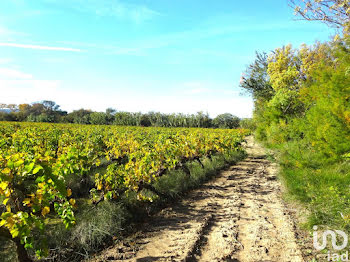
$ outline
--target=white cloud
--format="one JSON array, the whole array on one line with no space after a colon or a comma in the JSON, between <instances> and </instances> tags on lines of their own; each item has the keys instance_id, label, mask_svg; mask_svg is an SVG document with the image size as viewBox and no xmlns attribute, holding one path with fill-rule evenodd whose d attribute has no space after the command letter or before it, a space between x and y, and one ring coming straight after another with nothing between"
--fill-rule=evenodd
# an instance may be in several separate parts
<instances>
[{"instance_id":1,"label":"white cloud","mask_svg":"<svg viewBox=\"0 0 350 262\"><path fill-rule=\"evenodd\" d=\"M69 8L81 12L93 14L99 16L104 16L115 17L122 20L130 21L138 24L150 20L156 16L160 16L160 13L147 7L147 6L139 4L134 4L124 3L120 1L116 0L73 0L69 1L68 5L65 5L64 1L52 0L42 0L47 3L55 4L55 7L60 6L64 8Z\"/></svg>"},{"instance_id":2,"label":"white cloud","mask_svg":"<svg viewBox=\"0 0 350 262\"><path fill-rule=\"evenodd\" d=\"M156 16L160 15L161 14L144 6L134 6L134 9L130 10L129 12L125 12L126 17L128 17L133 21L136 23L141 23L145 21L149 20Z\"/></svg>"},{"instance_id":3,"label":"white cloud","mask_svg":"<svg viewBox=\"0 0 350 262\"><path fill-rule=\"evenodd\" d=\"M7 35L11 33L8 29L2 26L0 26L0 35Z\"/></svg>"},{"instance_id":4,"label":"white cloud","mask_svg":"<svg viewBox=\"0 0 350 262\"><path fill-rule=\"evenodd\" d=\"M184 94L189 95L203 94L206 93L210 92L210 90L207 85L207 84L197 81L194 81L190 82L186 82L182 84L179 85L179 89L182 90L184 90Z\"/></svg>"},{"instance_id":5,"label":"white cloud","mask_svg":"<svg viewBox=\"0 0 350 262\"><path fill-rule=\"evenodd\" d=\"M1 103L14 103L18 104L23 103L31 103L37 101L49 99L47 100L55 100L55 94L59 85L59 81L51 80L41 80L31 79L29 80L0 80L0 92L2 93L1 98Z\"/></svg>"},{"instance_id":6,"label":"white cloud","mask_svg":"<svg viewBox=\"0 0 350 262\"><path fill-rule=\"evenodd\" d=\"M50 46L34 45L23 44L13 43L0 43L0 48L1 46L6 47L11 47L20 48L31 49L44 50L57 51L61 51L78 52L82 52L82 50L81 49L62 47L54 47Z\"/></svg>"},{"instance_id":7,"label":"white cloud","mask_svg":"<svg viewBox=\"0 0 350 262\"><path fill-rule=\"evenodd\" d=\"M0 68L0 79L4 80L5 79L31 79L33 75L25 73L18 70L7 68Z\"/></svg>"},{"instance_id":8,"label":"white cloud","mask_svg":"<svg viewBox=\"0 0 350 262\"><path fill-rule=\"evenodd\" d=\"M193 95L197 94L201 94L210 92L210 90L206 88L193 88L188 90L187 89L186 94L193 94Z\"/></svg>"},{"instance_id":9,"label":"white cloud","mask_svg":"<svg viewBox=\"0 0 350 262\"><path fill-rule=\"evenodd\" d=\"M54 100L53 94L54 95L59 85L59 81L53 80L45 80L35 79L32 74L26 73L19 70L8 68L0 68L0 83L1 103L29 103L40 100L48 99L48 97L53 100Z\"/></svg>"},{"instance_id":10,"label":"white cloud","mask_svg":"<svg viewBox=\"0 0 350 262\"><path fill-rule=\"evenodd\" d=\"M13 41L13 38L19 36L23 37L24 36L28 36L28 34L27 33L14 31L3 25L0 25L0 41L6 40L4 41Z\"/></svg>"},{"instance_id":11,"label":"white cloud","mask_svg":"<svg viewBox=\"0 0 350 262\"><path fill-rule=\"evenodd\" d=\"M108 54L115 55L122 55L139 56L143 56L145 55L142 49L140 48L132 48L115 47L105 48L108 49L109 49Z\"/></svg>"},{"instance_id":12,"label":"white cloud","mask_svg":"<svg viewBox=\"0 0 350 262\"><path fill-rule=\"evenodd\" d=\"M0 36L4 36L19 35L23 33L20 33L13 31L2 25L0 25Z\"/></svg>"},{"instance_id":13,"label":"white cloud","mask_svg":"<svg viewBox=\"0 0 350 262\"><path fill-rule=\"evenodd\" d=\"M0 64L8 64L13 61L11 58L0 58Z\"/></svg>"}]
</instances>

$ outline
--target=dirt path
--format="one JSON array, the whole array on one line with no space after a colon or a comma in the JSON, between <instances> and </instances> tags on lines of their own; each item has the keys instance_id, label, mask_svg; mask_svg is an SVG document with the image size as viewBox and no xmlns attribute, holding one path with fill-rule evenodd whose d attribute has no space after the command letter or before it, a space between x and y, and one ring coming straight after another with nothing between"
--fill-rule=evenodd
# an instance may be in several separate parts
<instances>
[{"instance_id":1,"label":"dirt path","mask_svg":"<svg viewBox=\"0 0 350 262\"><path fill-rule=\"evenodd\" d=\"M192 192L184 200L170 208L165 209L145 225L143 231L137 234L128 242L105 251L99 261L135 261L139 262L158 261L234 261L245 262L262 261L295 262L304 261L297 245L293 228L293 223L280 197L280 185L276 177L276 166L264 158L264 150L249 137L247 149L249 154L248 158L220 174L216 179L205 184L199 189Z\"/></svg>"}]
</instances>

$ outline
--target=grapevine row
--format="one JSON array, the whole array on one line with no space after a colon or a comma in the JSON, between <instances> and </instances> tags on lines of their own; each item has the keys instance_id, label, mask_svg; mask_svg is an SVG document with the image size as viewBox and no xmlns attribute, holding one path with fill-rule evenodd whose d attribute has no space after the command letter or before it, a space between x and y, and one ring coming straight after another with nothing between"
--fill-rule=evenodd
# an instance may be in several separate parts
<instances>
[{"instance_id":1,"label":"grapevine row","mask_svg":"<svg viewBox=\"0 0 350 262\"><path fill-rule=\"evenodd\" d=\"M19 239L26 249L34 248L39 257L47 254L45 247L34 241L32 231L39 230L44 234L45 225L48 217L56 215L61 218L67 228L75 224L74 211L76 205L72 190L67 187L67 177L72 176L88 176L94 173L95 168L103 162L109 163L106 171L94 174L95 186L91 191L92 201L100 201L106 199L118 198L122 193L129 191L135 191L139 193L139 198L144 199L140 192L142 188L149 188L162 175L183 165L186 161L209 156L215 153L223 153L233 150L240 150L246 130L231 130L209 129L121 127L101 126L89 126L65 124L8 123L4 122L0 124L0 202L0 236L11 235L13 239Z\"/></svg>"}]
</instances>

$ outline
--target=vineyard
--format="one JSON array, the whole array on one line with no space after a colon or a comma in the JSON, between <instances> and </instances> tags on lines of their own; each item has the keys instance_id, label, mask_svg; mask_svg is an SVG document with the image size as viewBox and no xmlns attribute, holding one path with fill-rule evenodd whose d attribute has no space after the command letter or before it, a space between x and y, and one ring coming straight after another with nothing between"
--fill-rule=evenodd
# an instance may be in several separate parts
<instances>
[{"instance_id":1,"label":"vineyard","mask_svg":"<svg viewBox=\"0 0 350 262\"><path fill-rule=\"evenodd\" d=\"M35 250L38 257L48 256L45 235L45 229L51 220L59 218L68 230L76 223L75 213L79 211L79 197L87 198L91 205L97 205L104 201L117 201L123 195L134 192L139 202L146 201L151 202L164 194L153 186L158 179L172 170L181 169L185 174L190 175L190 171L186 163L194 160L203 166L202 159L233 151L242 151L241 144L248 131L242 130L167 128L126 127L104 126L90 126L66 124L42 124L1 122L0 127L0 165L1 169L0 178L0 236L11 239L16 243L19 259L25 261L30 260L25 250ZM81 184L87 184L88 189L85 195L72 181ZM35 232L39 232L40 238L35 237Z\"/></svg>"}]
</instances>

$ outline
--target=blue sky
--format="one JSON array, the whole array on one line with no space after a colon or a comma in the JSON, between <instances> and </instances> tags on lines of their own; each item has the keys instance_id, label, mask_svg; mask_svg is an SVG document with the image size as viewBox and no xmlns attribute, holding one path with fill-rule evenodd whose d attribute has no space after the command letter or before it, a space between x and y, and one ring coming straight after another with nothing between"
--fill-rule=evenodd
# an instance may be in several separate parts
<instances>
[{"instance_id":1,"label":"blue sky","mask_svg":"<svg viewBox=\"0 0 350 262\"><path fill-rule=\"evenodd\" d=\"M251 98L247 95L242 95L239 86L240 77L246 66L254 60L255 51L269 51L291 42L296 47L303 43L311 44L316 40L328 40L332 32L323 24L295 20L292 9L288 5L287 0L254 0L248 1L226 0L45 0L0 0L0 103L28 103L45 99L55 101L66 111L82 108L103 111L108 107L129 111L150 111L194 113L198 111L208 112L212 116L227 112L243 117L251 116L253 105Z\"/></svg>"}]
</instances>

